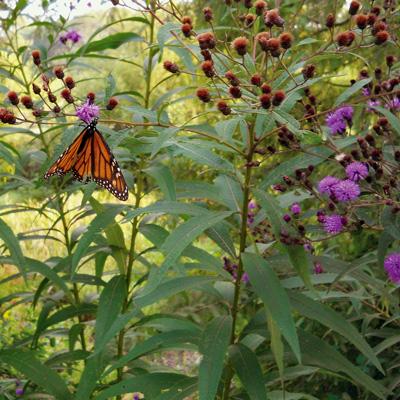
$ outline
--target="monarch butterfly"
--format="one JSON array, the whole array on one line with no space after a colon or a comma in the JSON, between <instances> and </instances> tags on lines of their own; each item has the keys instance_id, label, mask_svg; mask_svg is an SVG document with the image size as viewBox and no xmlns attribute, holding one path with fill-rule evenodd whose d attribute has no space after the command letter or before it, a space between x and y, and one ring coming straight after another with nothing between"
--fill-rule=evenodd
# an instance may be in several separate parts
<instances>
[{"instance_id":1,"label":"monarch butterfly","mask_svg":"<svg viewBox=\"0 0 400 400\"><path fill-rule=\"evenodd\" d=\"M47 180L50 176L57 175L62 176L71 171L74 179L86 183L92 180L106 189L119 199L124 201L128 199L128 189L120 168L108 145L101 134L96 127L98 119L94 118L83 130L67 149L62 153L58 159L48 170L44 176Z\"/></svg>"}]
</instances>

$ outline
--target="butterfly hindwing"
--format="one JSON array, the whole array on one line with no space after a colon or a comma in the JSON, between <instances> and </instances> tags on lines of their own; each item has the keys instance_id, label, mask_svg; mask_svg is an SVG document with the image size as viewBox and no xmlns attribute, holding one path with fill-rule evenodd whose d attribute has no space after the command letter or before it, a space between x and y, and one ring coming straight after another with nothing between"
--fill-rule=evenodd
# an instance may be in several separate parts
<instances>
[{"instance_id":1,"label":"butterfly hindwing","mask_svg":"<svg viewBox=\"0 0 400 400\"><path fill-rule=\"evenodd\" d=\"M109 191L117 198L124 201L128 199L128 189L120 168L108 145L101 134L96 128L96 120L85 128L65 151L60 156L56 162L51 166L44 176L45 180L55 174L62 176L71 171L74 179L86 183L92 180Z\"/></svg>"},{"instance_id":2,"label":"butterfly hindwing","mask_svg":"<svg viewBox=\"0 0 400 400\"><path fill-rule=\"evenodd\" d=\"M109 191L119 199L125 201L128 197L128 189L120 168L109 147L100 132L96 129L93 136L93 145L94 149L93 154L93 166L92 177L95 182Z\"/></svg>"}]
</instances>

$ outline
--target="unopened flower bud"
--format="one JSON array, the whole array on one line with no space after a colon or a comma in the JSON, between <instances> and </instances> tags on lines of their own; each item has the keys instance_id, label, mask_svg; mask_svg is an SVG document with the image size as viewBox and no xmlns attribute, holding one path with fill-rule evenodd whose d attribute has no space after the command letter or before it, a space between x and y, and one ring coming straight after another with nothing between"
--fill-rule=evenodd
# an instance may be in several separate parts
<instances>
[{"instance_id":1,"label":"unopened flower bud","mask_svg":"<svg viewBox=\"0 0 400 400\"><path fill-rule=\"evenodd\" d=\"M112 97L108 100L107 107L106 105L107 110L112 110L119 104L118 100L114 97Z\"/></svg>"},{"instance_id":2,"label":"unopened flower bud","mask_svg":"<svg viewBox=\"0 0 400 400\"><path fill-rule=\"evenodd\" d=\"M234 39L232 43L232 47L235 49L238 54L242 56L246 54L247 52L247 47L249 42L247 38L245 37L239 37L235 39Z\"/></svg>"},{"instance_id":3,"label":"unopened flower bud","mask_svg":"<svg viewBox=\"0 0 400 400\"><path fill-rule=\"evenodd\" d=\"M229 88L229 92L233 98L241 98L242 94L242 93L239 87L237 86L232 86Z\"/></svg>"},{"instance_id":4,"label":"unopened flower bud","mask_svg":"<svg viewBox=\"0 0 400 400\"><path fill-rule=\"evenodd\" d=\"M71 76L67 76L64 81L66 86L68 87L66 88L73 89L75 87L75 83L72 77Z\"/></svg>"},{"instance_id":5,"label":"unopened flower bud","mask_svg":"<svg viewBox=\"0 0 400 400\"><path fill-rule=\"evenodd\" d=\"M251 77L250 81L252 85L257 86L261 86L261 83L262 79L260 74L255 74Z\"/></svg>"},{"instance_id":6,"label":"unopened flower bud","mask_svg":"<svg viewBox=\"0 0 400 400\"><path fill-rule=\"evenodd\" d=\"M30 96L22 96L21 98L21 102L27 109L31 109L33 108L33 104L32 100Z\"/></svg>"},{"instance_id":7,"label":"unopened flower bud","mask_svg":"<svg viewBox=\"0 0 400 400\"><path fill-rule=\"evenodd\" d=\"M11 104L16 105L19 103L19 99L18 94L14 91L9 91L7 95L8 98Z\"/></svg>"},{"instance_id":8,"label":"unopened flower bud","mask_svg":"<svg viewBox=\"0 0 400 400\"><path fill-rule=\"evenodd\" d=\"M353 1L350 3L349 10L349 14L351 15L355 15L358 11L361 5L358 1Z\"/></svg>"},{"instance_id":9,"label":"unopened flower bud","mask_svg":"<svg viewBox=\"0 0 400 400\"><path fill-rule=\"evenodd\" d=\"M259 98L261 105L261 107L265 109L269 109L271 106L271 95L269 94L263 93Z\"/></svg>"},{"instance_id":10,"label":"unopened flower bud","mask_svg":"<svg viewBox=\"0 0 400 400\"><path fill-rule=\"evenodd\" d=\"M217 105L218 110L224 115L229 115L231 113L231 109L225 101L222 100L218 102Z\"/></svg>"},{"instance_id":11,"label":"unopened flower bud","mask_svg":"<svg viewBox=\"0 0 400 400\"><path fill-rule=\"evenodd\" d=\"M210 22L213 18L213 13L211 8L209 7L205 7L203 10L203 12L204 18L206 22Z\"/></svg>"},{"instance_id":12,"label":"unopened flower bud","mask_svg":"<svg viewBox=\"0 0 400 400\"><path fill-rule=\"evenodd\" d=\"M59 79L63 79L64 77L64 72L62 68L63 67L58 66L53 69L53 71L54 75Z\"/></svg>"},{"instance_id":13,"label":"unopened flower bud","mask_svg":"<svg viewBox=\"0 0 400 400\"><path fill-rule=\"evenodd\" d=\"M179 68L177 64L172 62L168 60L165 60L163 64L164 69L174 74L177 73L179 73Z\"/></svg>"},{"instance_id":14,"label":"unopened flower bud","mask_svg":"<svg viewBox=\"0 0 400 400\"><path fill-rule=\"evenodd\" d=\"M330 15L329 13L326 19L326 23L325 24L327 28L332 29L334 27L335 23L335 17L334 15L330 13Z\"/></svg>"},{"instance_id":15,"label":"unopened flower bud","mask_svg":"<svg viewBox=\"0 0 400 400\"><path fill-rule=\"evenodd\" d=\"M288 32L285 32L281 34L279 38L280 42L280 46L284 49L288 49L292 46L293 38L292 34Z\"/></svg>"},{"instance_id":16,"label":"unopened flower bud","mask_svg":"<svg viewBox=\"0 0 400 400\"><path fill-rule=\"evenodd\" d=\"M197 97L202 101L206 103L210 102L211 99L209 91L207 88L198 88L196 92Z\"/></svg>"}]
</instances>

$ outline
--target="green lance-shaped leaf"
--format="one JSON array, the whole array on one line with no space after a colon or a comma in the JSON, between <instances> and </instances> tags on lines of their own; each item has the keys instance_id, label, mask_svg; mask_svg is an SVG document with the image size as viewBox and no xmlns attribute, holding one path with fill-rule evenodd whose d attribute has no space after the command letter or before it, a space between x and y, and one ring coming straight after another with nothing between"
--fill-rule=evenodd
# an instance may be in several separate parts
<instances>
[{"instance_id":1,"label":"green lance-shaped leaf","mask_svg":"<svg viewBox=\"0 0 400 400\"><path fill-rule=\"evenodd\" d=\"M332 309L298 292L290 292L289 295L292 306L295 309L301 314L308 318L316 320L331 329L337 332L346 338L358 348L383 374L384 372L378 359L371 348L365 340L350 322L349 322L340 314L336 312Z\"/></svg>"},{"instance_id":2,"label":"green lance-shaped leaf","mask_svg":"<svg viewBox=\"0 0 400 400\"><path fill-rule=\"evenodd\" d=\"M388 392L386 388L366 374L359 368L355 366L336 350L325 341L311 334L301 330L299 330L299 334L304 365L311 365L320 367L323 369L346 374L349 378L365 388L376 396L381 399L387 399Z\"/></svg>"},{"instance_id":3,"label":"green lance-shaped leaf","mask_svg":"<svg viewBox=\"0 0 400 400\"><path fill-rule=\"evenodd\" d=\"M81 259L86 253L88 249L90 244L93 240L96 234L102 230L108 227L110 224L115 223L114 219L120 212L126 208L126 206L117 206L115 207L110 207L105 211L97 215L91 222L86 232L82 236L79 241L76 249L72 257L71 266L71 275L73 275Z\"/></svg>"},{"instance_id":4,"label":"green lance-shaped leaf","mask_svg":"<svg viewBox=\"0 0 400 400\"><path fill-rule=\"evenodd\" d=\"M165 256L164 262L158 270L154 272L148 284L140 295L142 296L146 295L157 287L161 282L171 265L177 261L184 251L202 232L226 218L232 214L232 212L210 212L207 214L194 217L178 226L166 239L162 245L161 250Z\"/></svg>"},{"instance_id":5,"label":"green lance-shaped leaf","mask_svg":"<svg viewBox=\"0 0 400 400\"><path fill-rule=\"evenodd\" d=\"M371 78L366 78L368 79L364 79L357 82L352 85L342 93L339 95L334 104L335 108L336 107L340 105L346 101L354 94L358 92L366 85L371 81Z\"/></svg>"},{"instance_id":6,"label":"green lance-shaped leaf","mask_svg":"<svg viewBox=\"0 0 400 400\"><path fill-rule=\"evenodd\" d=\"M45 390L45 391L59 400L70 400L72 397L63 379L54 371L47 366L43 364L35 357L35 353L31 351L26 351L19 349L14 349L10 350L6 350L0 351L0 362L7 364L11 366L24 375L30 380Z\"/></svg>"},{"instance_id":7,"label":"green lance-shaped leaf","mask_svg":"<svg viewBox=\"0 0 400 400\"><path fill-rule=\"evenodd\" d=\"M290 304L287 294L275 273L268 263L261 257L257 255L248 253L243 253L242 257L245 269L249 276L253 289L261 299L268 310L271 316L278 326L282 334L291 347L298 361L301 362L301 356L299 343L295 325L292 317Z\"/></svg>"},{"instance_id":8,"label":"green lance-shaped leaf","mask_svg":"<svg viewBox=\"0 0 400 400\"><path fill-rule=\"evenodd\" d=\"M82 47L76 51L76 56L81 56L88 53L97 52L109 49L116 49L122 45L122 44L134 41L134 42L143 41L143 38L139 35L133 32L121 32L111 35L109 35L102 39L95 41L90 42Z\"/></svg>"},{"instance_id":9,"label":"green lance-shaped leaf","mask_svg":"<svg viewBox=\"0 0 400 400\"><path fill-rule=\"evenodd\" d=\"M2 239L4 243L9 250L11 257L14 261L19 270L25 278L26 268L26 262L24 257L18 240L9 226L0 218L0 239Z\"/></svg>"},{"instance_id":10,"label":"green lance-shaped leaf","mask_svg":"<svg viewBox=\"0 0 400 400\"><path fill-rule=\"evenodd\" d=\"M279 205L273 197L262 191L256 190L255 192L257 200L267 215L271 223L274 234L276 239L279 240L280 234L283 228L283 212ZM296 245L289 246L283 245L283 248L287 253L292 264L306 285L312 290L312 284L310 278L310 272L311 268L309 260L303 246L294 246Z\"/></svg>"},{"instance_id":11,"label":"green lance-shaped leaf","mask_svg":"<svg viewBox=\"0 0 400 400\"><path fill-rule=\"evenodd\" d=\"M400 119L387 109L382 107L375 106L371 107L373 108L385 116L388 120L393 129L395 130L398 135L400 135Z\"/></svg>"},{"instance_id":12,"label":"green lance-shaped leaf","mask_svg":"<svg viewBox=\"0 0 400 400\"><path fill-rule=\"evenodd\" d=\"M158 400L165 399L172 400L179 399L182 397L158 397L164 393L168 393L170 390L181 391L187 390L188 385L193 386L195 381L194 379L181 374L167 373L152 373L150 374L144 374L128 379L122 381L109 387L96 396L96 400L107 400L119 395L126 393L139 392L144 394L145 399Z\"/></svg>"},{"instance_id":13,"label":"green lance-shaped leaf","mask_svg":"<svg viewBox=\"0 0 400 400\"><path fill-rule=\"evenodd\" d=\"M176 196L175 183L170 168L162 164L157 164L159 165L154 165L144 170L148 174L155 179L159 186L166 199L167 200L174 201L176 200Z\"/></svg>"},{"instance_id":14,"label":"green lance-shaped leaf","mask_svg":"<svg viewBox=\"0 0 400 400\"><path fill-rule=\"evenodd\" d=\"M201 345L200 350L203 355L203 358L199 367L199 400L214 400L217 392L220 379L222 375L225 355L229 344L232 326L232 318L229 316L222 316L214 319L205 328Z\"/></svg>"},{"instance_id":15,"label":"green lance-shaped leaf","mask_svg":"<svg viewBox=\"0 0 400 400\"><path fill-rule=\"evenodd\" d=\"M229 352L230 360L245 389L249 396L250 400L267 400L267 395L262 370L255 353L246 346L239 343L230 347Z\"/></svg>"},{"instance_id":16,"label":"green lance-shaped leaf","mask_svg":"<svg viewBox=\"0 0 400 400\"><path fill-rule=\"evenodd\" d=\"M95 348L97 348L108 329L114 322L117 318L122 308L126 295L126 291L127 289L125 277L123 275L119 275L112 278L107 284L100 296L96 319L95 332Z\"/></svg>"}]
</instances>

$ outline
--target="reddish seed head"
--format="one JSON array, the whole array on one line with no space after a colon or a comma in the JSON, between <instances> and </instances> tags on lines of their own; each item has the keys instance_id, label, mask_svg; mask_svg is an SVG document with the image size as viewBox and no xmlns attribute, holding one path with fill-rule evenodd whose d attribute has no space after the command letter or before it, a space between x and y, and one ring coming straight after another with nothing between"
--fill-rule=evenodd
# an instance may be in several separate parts
<instances>
[{"instance_id":1,"label":"reddish seed head","mask_svg":"<svg viewBox=\"0 0 400 400\"><path fill-rule=\"evenodd\" d=\"M207 88L198 88L196 92L197 97L202 101L206 103L210 102L211 99L209 91Z\"/></svg>"},{"instance_id":2,"label":"reddish seed head","mask_svg":"<svg viewBox=\"0 0 400 400\"><path fill-rule=\"evenodd\" d=\"M74 100L71 94L71 91L67 88L66 88L61 91L61 96L69 103L73 103Z\"/></svg>"},{"instance_id":3,"label":"reddish seed head","mask_svg":"<svg viewBox=\"0 0 400 400\"><path fill-rule=\"evenodd\" d=\"M388 55L386 58L386 63L389 68L393 66L395 62L396 59L395 58L393 55Z\"/></svg>"},{"instance_id":4,"label":"reddish seed head","mask_svg":"<svg viewBox=\"0 0 400 400\"><path fill-rule=\"evenodd\" d=\"M238 54L243 56L244 55L247 53L247 47L249 42L247 38L245 37L239 37L235 39L234 39L232 43L232 47L235 49Z\"/></svg>"},{"instance_id":5,"label":"reddish seed head","mask_svg":"<svg viewBox=\"0 0 400 400\"><path fill-rule=\"evenodd\" d=\"M111 97L108 101L107 107L106 105L107 110L113 110L119 103L117 99L115 97Z\"/></svg>"},{"instance_id":6,"label":"reddish seed head","mask_svg":"<svg viewBox=\"0 0 400 400\"><path fill-rule=\"evenodd\" d=\"M381 12L381 8L378 6L374 6L373 8L372 6L371 13L377 16L379 16Z\"/></svg>"},{"instance_id":7,"label":"reddish seed head","mask_svg":"<svg viewBox=\"0 0 400 400\"><path fill-rule=\"evenodd\" d=\"M231 109L225 101L221 100L219 102L218 100L217 106L218 110L224 115L229 115L231 113Z\"/></svg>"},{"instance_id":8,"label":"reddish seed head","mask_svg":"<svg viewBox=\"0 0 400 400\"><path fill-rule=\"evenodd\" d=\"M354 32L350 31L345 31L347 32L340 33L337 35L336 40L339 46L351 46L351 45L355 38L355 36Z\"/></svg>"},{"instance_id":9,"label":"reddish seed head","mask_svg":"<svg viewBox=\"0 0 400 400\"><path fill-rule=\"evenodd\" d=\"M237 86L232 86L229 88L229 92L233 98L241 98L242 94L242 93L239 87Z\"/></svg>"},{"instance_id":10,"label":"reddish seed head","mask_svg":"<svg viewBox=\"0 0 400 400\"><path fill-rule=\"evenodd\" d=\"M267 5L265 1L261 0L257 0L254 4L255 10L256 10L256 14L260 16L261 15L262 15Z\"/></svg>"},{"instance_id":11,"label":"reddish seed head","mask_svg":"<svg viewBox=\"0 0 400 400\"><path fill-rule=\"evenodd\" d=\"M252 0L244 0L244 6L249 9L253 7L253 5Z\"/></svg>"},{"instance_id":12,"label":"reddish seed head","mask_svg":"<svg viewBox=\"0 0 400 400\"><path fill-rule=\"evenodd\" d=\"M350 4L349 10L349 14L351 15L355 15L358 11L361 5L358 1L352 1Z\"/></svg>"},{"instance_id":13,"label":"reddish seed head","mask_svg":"<svg viewBox=\"0 0 400 400\"><path fill-rule=\"evenodd\" d=\"M204 32L206 33L199 34L197 37L198 42L200 47L200 49L204 50L207 49L214 49L216 44L214 34L210 32Z\"/></svg>"},{"instance_id":14,"label":"reddish seed head","mask_svg":"<svg viewBox=\"0 0 400 400\"><path fill-rule=\"evenodd\" d=\"M63 79L64 77L64 73L62 67L58 66L53 69L53 71L54 75L59 79Z\"/></svg>"},{"instance_id":15,"label":"reddish seed head","mask_svg":"<svg viewBox=\"0 0 400 400\"><path fill-rule=\"evenodd\" d=\"M40 65L41 63L41 55L40 50L36 50L38 49L34 50L33 50L31 54L33 59L34 64L36 65Z\"/></svg>"},{"instance_id":16,"label":"reddish seed head","mask_svg":"<svg viewBox=\"0 0 400 400\"><path fill-rule=\"evenodd\" d=\"M266 43L266 48L272 53L273 53L279 50L280 44L280 43L279 39L275 38L270 38L272 39L268 39Z\"/></svg>"},{"instance_id":17,"label":"reddish seed head","mask_svg":"<svg viewBox=\"0 0 400 400\"><path fill-rule=\"evenodd\" d=\"M32 100L30 96L22 96L21 98L21 102L27 109L31 109L33 108L33 104Z\"/></svg>"},{"instance_id":18,"label":"reddish seed head","mask_svg":"<svg viewBox=\"0 0 400 400\"><path fill-rule=\"evenodd\" d=\"M268 51L268 48L267 43L270 37L270 34L267 32L262 32L258 34L257 33L256 39L263 51Z\"/></svg>"},{"instance_id":19,"label":"reddish seed head","mask_svg":"<svg viewBox=\"0 0 400 400\"><path fill-rule=\"evenodd\" d=\"M313 77L315 73L315 65L311 64L306 66L302 69L302 72L304 79L309 79L313 78Z\"/></svg>"},{"instance_id":20,"label":"reddish seed head","mask_svg":"<svg viewBox=\"0 0 400 400\"><path fill-rule=\"evenodd\" d=\"M210 60L206 60L208 61L204 61L201 65L201 67L204 73L207 77L213 77L215 74L213 67L213 62Z\"/></svg>"},{"instance_id":21,"label":"reddish seed head","mask_svg":"<svg viewBox=\"0 0 400 400\"><path fill-rule=\"evenodd\" d=\"M192 26L189 24L186 23L181 26L181 30L185 37L189 37L191 36Z\"/></svg>"},{"instance_id":22,"label":"reddish seed head","mask_svg":"<svg viewBox=\"0 0 400 400\"><path fill-rule=\"evenodd\" d=\"M279 90L274 93L272 100L272 102L274 106L278 106L282 103L285 98L285 94L284 91Z\"/></svg>"},{"instance_id":23,"label":"reddish seed head","mask_svg":"<svg viewBox=\"0 0 400 400\"><path fill-rule=\"evenodd\" d=\"M374 25L377 19L376 15L371 13L370 13L367 15L368 19L368 25L372 26L373 25Z\"/></svg>"},{"instance_id":24,"label":"reddish seed head","mask_svg":"<svg viewBox=\"0 0 400 400\"><path fill-rule=\"evenodd\" d=\"M269 94L263 93L259 98L262 108L267 109L271 107L271 95Z\"/></svg>"},{"instance_id":25,"label":"reddish seed head","mask_svg":"<svg viewBox=\"0 0 400 400\"><path fill-rule=\"evenodd\" d=\"M204 18L206 22L210 22L213 18L213 13L211 8L209 7L205 7L203 10L203 12Z\"/></svg>"},{"instance_id":26,"label":"reddish seed head","mask_svg":"<svg viewBox=\"0 0 400 400\"><path fill-rule=\"evenodd\" d=\"M366 28L368 24L368 18L366 15L360 14L355 16L355 21L358 28L362 30Z\"/></svg>"},{"instance_id":27,"label":"reddish seed head","mask_svg":"<svg viewBox=\"0 0 400 400\"><path fill-rule=\"evenodd\" d=\"M1 109L6 111L4 113L2 110L1 117L1 121L4 123L11 124L15 124L16 122L16 118L13 112L5 109Z\"/></svg>"},{"instance_id":28,"label":"reddish seed head","mask_svg":"<svg viewBox=\"0 0 400 400\"><path fill-rule=\"evenodd\" d=\"M376 33L375 38L375 44L380 45L384 43L388 40L390 36L388 32L386 31L380 31Z\"/></svg>"},{"instance_id":29,"label":"reddish seed head","mask_svg":"<svg viewBox=\"0 0 400 400\"><path fill-rule=\"evenodd\" d=\"M43 110L41 109L34 109L32 113L32 115L36 117L37 118L41 117L43 112Z\"/></svg>"},{"instance_id":30,"label":"reddish seed head","mask_svg":"<svg viewBox=\"0 0 400 400\"><path fill-rule=\"evenodd\" d=\"M60 107L57 105L53 107L53 112L56 114L60 113L61 111Z\"/></svg>"},{"instance_id":31,"label":"reddish seed head","mask_svg":"<svg viewBox=\"0 0 400 400\"><path fill-rule=\"evenodd\" d=\"M192 21L191 17L187 16L183 16L181 20L182 24L188 24L192 26Z\"/></svg>"},{"instance_id":32,"label":"reddish seed head","mask_svg":"<svg viewBox=\"0 0 400 400\"><path fill-rule=\"evenodd\" d=\"M73 89L75 87L75 83L72 77L71 76L67 76L65 79L65 84L69 89Z\"/></svg>"},{"instance_id":33,"label":"reddish seed head","mask_svg":"<svg viewBox=\"0 0 400 400\"><path fill-rule=\"evenodd\" d=\"M40 87L33 83L32 85L32 89L35 94L40 94L41 90Z\"/></svg>"},{"instance_id":34,"label":"reddish seed head","mask_svg":"<svg viewBox=\"0 0 400 400\"><path fill-rule=\"evenodd\" d=\"M281 47L285 49L288 49L292 46L293 38L292 34L288 32L285 32L281 34L279 38Z\"/></svg>"},{"instance_id":35,"label":"reddish seed head","mask_svg":"<svg viewBox=\"0 0 400 400\"><path fill-rule=\"evenodd\" d=\"M279 11L276 9L271 9L273 10L266 11L264 14L264 21L266 26L269 27L273 27L274 25L278 27L283 27L284 23L284 22L283 18L279 15Z\"/></svg>"},{"instance_id":36,"label":"reddish seed head","mask_svg":"<svg viewBox=\"0 0 400 400\"><path fill-rule=\"evenodd\" d=\"M163 64L164 69L174 74L179 72L179 67L174 63L168 60L165 60Z\"/></svg>"},{"instance_id":37,"label":"reddish seed head","mask_svg":"<svg viewBox=\"0 0 400 400\"><path fill-rule=\"evenodd\" d=\"M253 14L247 14L245 17L244 21L245 25L247 28L252 26L256 18L257 17Z\"/></svg>"},{"instance_id":38,"label":"reddish seed head","mask_svg":"<svg viewBox=\"0 0 400 400\"><path fill-rule=\"evenodd\" d=\"M53 93L49 92L48 94L48 98L51 103L56 103L57 99L56 97Z\"/></svg>"},{"instance_id":39,"label":"reddish seed head","mask_svg":"<svg viewBox=\"0 0 400 400\"><path fill-rule=\"evenodd\" d=\"M7 95L8 98L11 104L16 105L20 102L19 101L18 94L14 91L9 91Z\"/></svg>"},{"instance_id":40,"label":"reddish seed head","mask_svg":"<svg viewBox=\"0 0 400 400\"><path fill-rule=\"evenodd\" d=\"M386 30L387 29L387 25L383 21L379 21L374 24L372 29L371 32L374 35L376 35L377 32Z\"/></svg>"},{"instance_id":41,"label":"reddish seed head","mask_svg":"<svg viewBox=\"0 0 400 400\"><path fill-rule=\"evenodd\" d=\"M201 54L206 62L206 60L212 60L212 56L209 50L201 50Z\"/></svg>"},{"instance_id":42,"label":"reddish seed head","mask_svg":"<svg viewBox=\"0 0 400 400\"><path fill-rule=\"evenodd\" d=\"M330 29L332 29L333 28L335 24L335 19L336 21L334 14L330 13L331 14L327 14L329 15L327 16L325 25Z\"/></svg>"},{"instance_id":43,"label":"reddish seed head","mask_svg":"<svg viewBox=\"0 0 400 400\"><path fill-rule=\"evenodd\" d=\"M272 91L272 90L271 86L266 83L263 83L261 86L261 88L262 92L266 94L270 94Z\"/></svg>"},{"instance_id":44,"label":"reddish seed head","mask_svg":"<svg viewBox=\"0 0 400 400\"><path fill-rule=\"evenodd\" d=\"M251 84L257 86L261 86L261 81L262 79L260 74L254 74L251 78L250 80Z\"/></svg>"},{"instance_id":45,"label":"reddish seed head","mask_svg":"<svg viewBox=\"0 0 400 400\"><path fill-rule=\"evenodd\" d=\"M228 80L232 86L238 86L240 83L239 79L238 79L232 71L227 71L225 74L225 78L228 79Z\"/></svg>"},{"instance_id":46,"label":"reddish seed head","mask_svg":"<svg viewBox=\"0 0 400 400\"><path fill-rule=\"evenodd\" d=\"M87 96L86 96L89 101L90 104L93 104L95 99L95 93L91 92L87 93Z\"/></svg>"}]
</instances>

